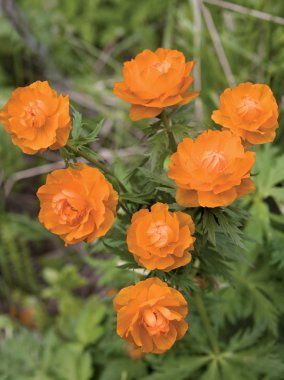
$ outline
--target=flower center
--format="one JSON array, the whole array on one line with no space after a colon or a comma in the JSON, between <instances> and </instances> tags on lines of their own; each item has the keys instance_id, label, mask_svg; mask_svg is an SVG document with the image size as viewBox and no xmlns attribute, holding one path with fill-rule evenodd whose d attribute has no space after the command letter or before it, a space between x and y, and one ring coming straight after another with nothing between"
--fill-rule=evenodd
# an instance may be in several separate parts
<instances>
[{"instance_id":1,"label":"flower center","mask_svg":"<svg viewBox=\"0 0 284 380\"><path fill-rule=\"evenodd\" d=\"M171 66L171 65L168 61L164 60L163 62L158 62L154 63L152 67L159 71L160 73L164 74L168 72Z\"/></svg>"},{"instance_id":2,"label":"flower center","mask_svg":"<svg viewBox=\"0 0 284 380\"><path fill-rule=\"evenodd\" d=\"M238 108L237 109L238 115L246 121L248 122L252 122L259 117L260 113L261 113L262 109L258 101L248 96L247 96L242 99L242 100Z\"/></svg>"},{"instance_id":3,"label":"flower center","mask_svg":"<svg viewBox=\"0 0 284 380\"><path fill-rule=\"evenodd\" d=\"M31 102L26 106L25 111L26 120L30 121L32 126L35 128L41 128L45 123L46 116L45 115L43 109L43 105L42 101L38 100Z\"/></svg>"},{"instance_id":4,"label":"flower center","mask_svg":"<svg viewBox=\"0 0 284 380\"><path fill-rule=\"evenodd\" d=\"M225 166L226 164L226 160L222 152L210 151L206 151L208 152L205 152L202 158L202 166L209 172L218 171L222 170Z\"/></svg>"},{"instance_id":5,"label":"flower center","mask_svg":"<svg viewBox=\"0 0 284 380\"><path fill-rule=\"evenodd\" d=\"M160 248L166 245L168 241L170 231L170 227L167 225L162 221L158 221L151 224L149 229L147 231L148 236L149 234L150 244Z\"/></svg>"},{"instance_id":6,"label":"flower center","mask_svg":"<svg viewBox=\"0 0 284 380\"><path fill-rule=\"evenodd\" d=\"M79 224L86 212L84 205L81 200L75 199L78 198L76 194L64 190L53 197L52 204L52 208L54 212L58 215L61 223L63 224L67 223L71 225Z\"/></svg>"},{"instance_id":7,"label":"flower center","mask_svg":"<svg viewBox=\"0 0 284 380\"><path fill-rule=\"evenodd\" d=\"M148 308L150 309L146 309L143 313L143 322L144 326L149 334L149 335L153 336L154 335L159 335L162 333L167 333L169 330L169 320L164 317L159 311Z\"/></svg>"}]
</instances>

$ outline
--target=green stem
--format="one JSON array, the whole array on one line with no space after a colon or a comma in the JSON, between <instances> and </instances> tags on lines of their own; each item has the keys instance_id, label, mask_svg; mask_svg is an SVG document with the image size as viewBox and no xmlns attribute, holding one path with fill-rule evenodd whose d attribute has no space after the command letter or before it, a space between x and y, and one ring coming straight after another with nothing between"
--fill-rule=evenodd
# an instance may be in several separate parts
<instances>
[{"instance_id":1,"label":"green stem","mask_svg":"<svg viewBox=\"0 0 284 380\"><path fill-rule=\"evenodd\" d=\"M169 141L169 146L172 152L176 152L177 148L177 145L170 125L170 121L168 117L165 112L166 111L163 111L160 116L167 133Z\"/></svg>"},{"instance_id":2,"label":"green stem","mask_svg":"<svg viewBox=\"0 0 284 380\"><path fill-rule=\"evenodd\" d=\"M100 169L106 174L107 174L113 178L117 182L118 186L118 191L122 190L123 192L127 193L127 190L122 182L116 177L112 171L108 169L105 165L97 160L92 154L85 151L81 151L79 147L74 147L71 143L67 143L65 147L77 155L82 157L93 164L95 166ZM131 213L126 206L120 199L119 201L120 205L127 214L131 216L132 215Z\"/></svg>"},{"instance_id":3,"label":"green stem","mask_svg":"<svg viewBox=\"0 0 284 380\"><path fill-rule=\"evenodd\" d=\"M219 348L217 340L214 333L208 316L202 299L199 292L195 292L194 296L196 307L201 319L207 334L208 339L213 351L216 355L219 354Z\"/></svg>"},{"instance_id":4,"label":"green stem","mask_svg":"<svg viewBox=\"0 0 284 380\"><path fill-rule=\"evenodd\" d=\"M70 150L74 153L84 158L95 165L95 166L103 171L107 174L114 176L112 172L103 164L97 160L96 160L92 154L85 152L81 151L79 147L76 147L69 143L67 143L65 147Z\"/></svg>"},{"instance_id":5,"label":"green stem","mask_svg":"<svg viewBox=\"0 0 284 380\"><path fill-rule=\"evenodd\" d=\"M128 209L124 203L120 200L119 199L119 204L124 211L131 217L132 217L132 214Z\"/></svg>"}]
</instances>

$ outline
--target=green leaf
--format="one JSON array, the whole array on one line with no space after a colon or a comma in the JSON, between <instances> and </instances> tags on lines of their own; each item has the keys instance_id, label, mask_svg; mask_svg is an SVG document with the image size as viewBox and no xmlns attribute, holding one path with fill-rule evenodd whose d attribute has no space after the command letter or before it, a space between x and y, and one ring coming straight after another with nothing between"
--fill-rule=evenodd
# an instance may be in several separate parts
<instances>
[{"instance_id":1,"label":"green leaf","mask_svg":"<svg viewBox=\"0 0 284 380\"><path fill-rule=\"evenodd\" d=\"M272 187L269 193L270 196L274 198L274 199L278 204L281 207L284 203L284 188L282 187ZM284 161L283 159L283 163L284 165Z\"/></svg>"},{"instance_id":2,"label":"green leaf","mask_svg":"<svg viewBox=\"0 0 284 380\"><path fill-rule=\"evenodd\" d=\"M221 376L220 369L218 361L213 359L209 365L207 369L200 378L200 380L217 380L221 379Z\"/></svg>"},{"instance_id":3,"label":"green leaf","mask_svg":"<svg viewBox=\"0 0 284 380\"><path fill-rule=\"evenodd\" d=\"M200 355L200 356L193 355L189 355L188 357L181 356L172 358L167 358L162 365L158 366L156 371L152 374L142 378L141 380L173 380L171 379L180 380L186 380L194 374L198 370L202 367L208 363L209 359L208 357Z\"/></svg>"},{"instance_id":4,"label":"green leaf","mask_svg":"<svg viewBox=\"0 0 284 380\"><path fill-rule=\"evenodd\" d=\"M239 373L239 378L246 378L254 380L256 378L262 378L261 376L267 375L269 379L281 379L284 368L284 364L282 359L283 353L283 349L272 340L268 340L264 333L263 325L252 330L239 331L231 338L228 347L228 354L225 356L232 367L231 370L232 373L236 372ZM260 356L263 360L259 360Z\"/></svg>"},{"instance_id":5,"label":"green leaf","mask_svg":"<svg viewBox=\"0 0 284 380\"><path fill-rule=\"evenodd\" d=\"M261 199L256 198L254 202L250 208L250 212L251 216L248 220L245 230L247 235L252 237L255 243L262 243L264 238L269 235L270 231L270 219L269 210L267 204L260 200ZM248 244L251 249L256 244Z\"/></svg>"},{"instance_id":6,"label":"green leaf","mask_svg":"<svg viewBox=\"0 0 284 380\"><path fill-rule=\"evenodd\" d=\"M268 249L271 253L271 261L272 265L276 265L280 271L281 269L283 274L284 266L284 256L283 252L284 242L284 236L283 232L275 231L277 230L272 230L272 234L271 239L268 246Z\"/></svg>"},{"instance_id":7,"label":"green leaf","mask_svg":"<svg viewBox=\"0 0 284 380\"><path fill-rule=\"evenodd\" d=\"M100 325L105 315L106 311L103 305L99 303L97 299L93 297L86 302L82 308L75 321L76 325L74 327L74 335L78 341L85 346L92 343L93 345L102 335L105 329Z\"/></svg>"},{"instance_id":8,"label":"green leaf","mask_svg":"<svg viewBox=\"0 0 284 380\"><path fill-rule=\"evenodd\" d=\"M52 358L52 363L50 365L48 373L53 374L59 379L66 380L89 380L91 377L93 372L92 369L92 362L90 354L87 352L83 352L82 346L72 343L66 343L61 345L55 349L54 354Z\"/></svg>"},{"instance_id":9,"label":"green leaf","mask_svg":"<svg viewBox=\"0 0 284 380\"><path fill-rule=\"evenodd\" d=\"M74 109L74 113L73 117L72 128L71 134L73 139L76 140L80 135L82 127L82 115L78 111Z\"/></svg>"},{"instance_id":10,"label":"green leaf","mask_svg":"<svg viewBox=\"0 0 284 380\"><path fill-rule=\"evenodd\" d=\"M9 227L13 232L14 236L21 236L22 241L35 241L46 238L50 238L50 232L45 229L39 222L38 219L33 219L27 215L23 214L9 213L7 215L7 220L5 217L5 223L8 224L9 222Z\"/></svg>"},{"instance_id":11,"label":"green leaf","mask_svg":"<svg viewBox=\"0 0 284 380\"><path fill-rule=\"evenodd\" d=\"M149 199L150 201L153 197L153 192L152 190L148 192L142 192L138 194L134 194L126 193L128 194L121 193L119 198L122 200L131 201L129 202L140 204L149 205ZM148 202L147 200L148 198Z\"/></svg>"},{"instance_id":12,"label":"green leaf","mask_svg":"<svg viewBox=\"0 0 284 380\"><path fill-rule=\"evenodd\" d=\"M114 359L108 362L108 364L105 368L99 380L110 380L119 379L119 380L123 379L132 380L141 379L147 372L146 363L139 361L134 361L129 359L121 358L117 358L119 359Z\"/></svg>"},{"instance_id":13,"label":"green leaf","mask_svg":"<svg viewBox=\"0 0 284 380\"><path fill-rule=\"evenodd\" d=\"M38 368L40 357L40 353L42 346L42 342L37 334L28 331L23 329L21 329L7 339L2 335L0 347L0 378L4 380L15 380L17 379L30 380L34 379L35 372Z\"/></svg>"},{"instance_id":14,"label":"green leaf","mask_svg":"<svg viewBox=\"0 0 284 380\"><path fill-rule=\"evenodd\" d=\"M91 142L95 140L99 134L102 128L104 123L104 119L103 119L99 121L96 125L92 131L87 137L87 139Z\"/></svg>"},{"instance_id":15,"label":"green leaf","mask_svg":"<svg viewBox=\"0 0 284 380\"><path fill-rule=\"evenodd\" d=\"M150 145L150 149L151 153L150 160L151 170L152 172L156 171L158 172L162 171L164 162L169 153L168 149L169 147L169 143L168 136L165 130L163 129L158 131L151 137L150 137L148 141Z\"/></svg>"},{"instance_id":16,"label":"green leaf","mask_svg":"<svg viewBox=\"0 0 284 380\"><path fill-rule=\"evenodd\" d=\"M82 117L80 113L75 113L74 120L74 125L72 129L72 137L73 139L68 142L74 147L77 148L77 154L66 150L65 148L61 149L61 153L66 160L72 159L75 156L80 156L80 152L84 153L97 158L97 154L94 150L89 148L87 145L95 141L98 135L99 134L104 123L104 119L97 123L92 131L85 137L80 137L80 133L82 128Z\"/></svg>"},{"instance_id":17,"label":"green leaf","mask_svg":"<svg viewBox=\"0 0 284 380\"><path fill-rule=\"evenodd\" d=\"M86 281L78 272L78 271L77 267L71 264L69 264L64 267L61 272L51 268L45 268L43 272L43 276L44 278L50 285L55 286L64 290L68 290L77 288L78 287L83 286L86 282Z\"/></svg>"},{"instance_id":18,"label":"green leaf","mask_svg":"<svg viewBox=\"0 0 284 380\"><path fill-rule=\"evenodd\" d=\"M85 255L84 259L89 266L95 269L99 276L98 285L105 288L106 287L116 288L118 289L122 287L127 283L131 284L135 282L137 275L132 271L123 271L117 267L118 263L118 258L114 257L107 260L103 259L95 259L89 255Z\"/></svg>"},{"instance_id":19,"label":"green leaf","mask_svg":"<svg viewBox=\"0 0 284 380\"><path fill-rule=\"evenodd\" d=\"M257 185L257 190L261 197L264 199L270 196L275 196L275 194L279 195L278 191L274 189L277 184L281 184L284 180L284 155L279 156L279 152L277 148L276 148L270 144L268 144L257 150L257 158L256 162L255 169L258 174L254 178ZM281 197L281 202L284 197Z\"/></svg>"},{"instance_id":20,"label":"green leaf","mask_svg":"<svg viewBox=\"0 0 284 380\"><path fill-rule=\"evenodd\" d=\"M236 323L241 319L252 317L256 327L260 327L268 329L273 335L277 336L278 324L282 309L281 296L281 285L276 281L271 281L270 276L270 271L268 266L261 270L252 269L243 263L239 263L235 268L233 275L234 283L234 287L230 286L223 289L220 293L220 308L218 312L218 319L222 325L222 317L226 318L232 323Z\"/></svg>"},{"instance_id":21,"label":"green leaf","mask_svg":"<svg viewBox=\"0 0 284 380\"><path fill-rule=\"evenodd\" d=\"M247 213L243 210L233 206L228 207L206 208L199 208L199 213L196 217L199 227L201 230L202 234L206 234L209 241L216 247L216 238L218 233L226 235L232 242L232 243L241 248L244 248L244 241L245 237L243 232L241 229L247 217Z\"/></svg>"},{"instance_id":22,"label":"green leaf","mask_svg":"<svg viewBox=\"0 0 284 380\"><path fill-rule=\"evenodd\" d=\"M174 182L167 177L166 173L156 174L145 168L139 168L139 170L145 177L146 178L152 182L159 185L162 185L171 189L175 189L175 187Z\"/></svg>"}]
</instances>

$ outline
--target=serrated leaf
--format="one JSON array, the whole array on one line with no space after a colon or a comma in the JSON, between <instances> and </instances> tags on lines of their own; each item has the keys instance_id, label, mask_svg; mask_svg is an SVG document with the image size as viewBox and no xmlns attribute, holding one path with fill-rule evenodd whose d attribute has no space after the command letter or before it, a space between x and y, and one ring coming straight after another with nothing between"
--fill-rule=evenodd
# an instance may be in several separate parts
<instances>
[{"instance_id":1,"label":"serrated leaf","mask_svg":"<svg viewBox=\"0 0 284 380\"><path fill-rule=\"evenodd\" d=\"M219 207L214 209L206 208L201 208L200 211L199 221L198 223L203 234L206 234L209 241L215 246L217 244L216 240L217 234L222 234L227 236L231 240L233 244L243 249L245 248L244 242L245 238L244 234L241 228L244 224L247 214L238 208L228 207Z\"/></svg>"},{"instance_id":2,"label":"serrated leaf","mask_svg":"<svg viewBox=\"0 0 284 380\"><path fill-rule=\"evenodd\" d=\"M112 359L105 368L101 376L100 375L100 380L106 380L123 379L132 380L141 379L147 372L146 363L139 361L134 361L130 359L122 358L118 358L116 359Z\"/></svg>"},{"instance_id":3,"label":"serrated leaf","mask_svg":"<svg viewBox=\"0 0 284 380\"><path fill-rule=\"evenodd\" d=\"M173 380L171 379L180 380L186 380L190 378L194 373L208 362L209 358L205 356L200 356L190 355L187 357L180 357L166 360L163 366L161 366L152 374L142 378L141 380Z\"/></svg>"},{"instance_id":4,"label":"serrated leaf","mask_svg":"<svg viewBox=\"0 0 284 380\"><path fill-rule=\"evenodd\" d=\"M200 380L217 380L221 379L221 376L219 364L217 360L212 360L207 369L200 378Z\"/></svg>"},{"instance_id":5,"label":"serrated leaf","mask_svg":"<svg viewBox=\"0 0 284 380\"><path fill-rule=\"evenodd\" d=\"M151 200L154 194L153 195L153 191L151 191L146 193L132 194L128 194L130 193L124 194L125 193L120 194L120 199L128 201L139 204L143 204L148 205L149 203L150 202L146 199Z\"/></svg>"},{"instance_id":6,"label":"serrated leaf","mask_svg":"<svg viewBox=\"0 0 284 380\"><path fill-rule=\"evenodd\" d=\"M102 128L104 123L104 119L103 119L98 123L97 123L93 130L87 137L88 140L93 141L96 139L100 132Z\"/></svg>"},{"instance_id":7,"label":"serrated leaf","mask_svg":"<svg viewBox=\"0 0 284 380\"><path fill-rule=\"evenodd\" d=\"M166 187L168 187L172 189L176 189L175 188L174 182L167 177L166 173L156 174L145 168L139 168L139 171L149 180L157 184L162 185Z\"/></svg>"},{"instance_id":8,"label":"serrated leaf","mask_svg":"<svg viewBox=\"0 0 284 380\"><path fill-rule=\"evenodd\" d=\"M74 140L78 139L78 138L80 135L82 127L82 115L78 111L74 109L74 113L73 117L72 128L71 135Z\"/></svg>"}]
</instances>

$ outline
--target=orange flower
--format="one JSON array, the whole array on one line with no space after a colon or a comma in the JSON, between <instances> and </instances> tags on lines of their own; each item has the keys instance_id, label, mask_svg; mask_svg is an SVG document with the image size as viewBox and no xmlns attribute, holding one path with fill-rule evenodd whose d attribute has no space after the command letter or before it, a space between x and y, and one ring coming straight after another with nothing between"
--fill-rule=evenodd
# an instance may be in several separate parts
<instances>
[{"instance_id":1,"label":"orange flower","mask_svg":"<svg viewBox=\"0 0 284 380\"><path fill-rule=\"evenodd\" d=\"M17 318L23 326L25 326L29 328L34 329L37 327L36 314L35 306L34 308L32 305L22 306L16 304L12 304L9 309L9 313L13 318Z\"/></svg>"},{"instance_id":2,"label":"orange flower","mask_svg":"<svg viewBox=\"0 0 284 380\"><path fill-rule=\"evenodd\" d=\"M232 133L239 135L242 139L250 144L261 144L273 141L275 137L275 131L278 126L278 106L271 90L267 85L259 84L253 84L249 83L243 83L233 89L228 88L220 95L220 109L213 112L212 116L212 120L225 128L230 129Z\"/></svg>"},{"instance_id":3,"label":"orange flower","mask_svg":"<svg viewBox=\"0 0 284 380\"><path fill-rule=\"evenodd\" d=\"M188 327L184 319L187 314L187 302L179 291L170 287L158 278L150 278L134 285L122 289L114 300L114 306L117 313L117 334L131 344L136 348L141 348L141 352L154 353L162 353L171 348L175 341L182 338L186 332Z\"/></svg>"},{"instance_id":4,"label":"orange flower","mask_svg":"<svg viewBox=\"0 0 284 380\"><path fill-rule=\"evenodd\" d=\"M66 169L56 170L47 176L46 184L39 188L37 195L40 200L41 206L39 217L40 222L49 230L63 239L66 244L74 244L81 241L90 242L101 236L105 235L112 225L114 221L118 199L117 193L99 170L81 163L77 163L74 169L70 167Z\"/></svg>"},{"instance_id":5,"label":"orange flower","mask_svg":"<svg viewBox=\"0 0 284 380\"><path fill-rule=\"evenodd\" d=\"M196 97L200 93L187 91L192 82L193 78L190 74L195 62L191 61L186 62L183 53L173 50L160 48L153 52L149 50L145 50L130 61L124 63L123 74L124 81L115 83L114 90L114 94L132 105L130 112L130 118L135 121L141 119L154 117L160 114L165 107L182 105L188 103Z\"/></svg>"},{"instance_id":6,"label":"orange flower","mask_svg":"<svg viewBox=\"0 0 284 380\"><path fill-rule=\"evenodd\" d=\"M17 88L0 113L0 120L7 132L11 134L12 140L15 145L19 146L24 153L33 154L48 149L58 149L62 147L66 144L70 132L71 126L69 111L69 100L68 96L57 95L55 91L51 89L47 81L44 82L38 81L28 86Z\"/></svg>"},{"instance_id":7,"label":"orange flower","mask_svg":"<svg viewBox=\"0 0 284 380\"><path fill-rule=\"evenodd\" d=\"M228 131L207 131L203 133L194 141L190 138L185 138L178 146L178 151L171 156L171 161L168 175L176 182L177 188L176 199L178 203L184 206L192 206L215 207L228 205L238 198L254 190L255 187L253 182L250 178L250 172L254 162L254 152L248 152L244 150L240 137L233 135Z\"/></svg>"},{"instance_id":8,"label":"orange flower","mask_svg":"<svg viewBox=\"0 0 284 380\"><path fill-rule=\"evenodd\" d=\"M135 213L132 218L132 222L127 233L127 242L129 251L132 252L135 258L139 264L150 270L156 269L160 269L166 272L184 265L191 261L191 255L188 251L193 249L193 244L195 239L192 235L195 229L191 216L182 212L168 212L168 204L157 203L151 207L151 212L146 209L142 209Z\"/></svg>"}]
</instances>

